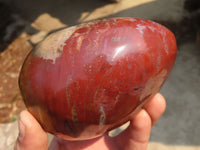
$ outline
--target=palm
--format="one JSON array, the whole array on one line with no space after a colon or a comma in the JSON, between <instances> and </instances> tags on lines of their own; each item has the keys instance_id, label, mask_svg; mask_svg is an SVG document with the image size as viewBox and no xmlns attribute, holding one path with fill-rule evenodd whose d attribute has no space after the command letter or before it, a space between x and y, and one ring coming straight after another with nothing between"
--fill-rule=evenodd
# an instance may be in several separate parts
<instances>
[{"instance_id":1,"label":"palm","mask_svg":"<svg viewBox=\"0 0 200 150\"><path fill-rule=\"evenodd\" d=\"M111 138L105 135L105 136L100 137L95 139L84 141L77 141L79 142L73 141L64 141L60 139L56 138L54 138L52 144L51 142L50 150L72 150L70 149L77 150L108 150L116 150L116 146Z\"/></svg>"}]
</instances>

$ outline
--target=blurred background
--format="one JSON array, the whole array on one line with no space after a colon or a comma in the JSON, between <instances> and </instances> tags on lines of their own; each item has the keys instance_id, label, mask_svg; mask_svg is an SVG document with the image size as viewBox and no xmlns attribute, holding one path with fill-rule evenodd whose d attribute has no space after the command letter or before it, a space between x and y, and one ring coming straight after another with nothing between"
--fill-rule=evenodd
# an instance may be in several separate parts
<instances>
[{"instance_id":1,"label":"blurred background","mask_svg":"<svg viewBox=\"0 0 200 150\"><path fill-rule=\"evenodd\" d=\"M153 128L150 139L148 150L200 150L200 0L55 0L42 0L38 1L34 0L0 0L0 150L8 150L12 149L18 134L17 123L18 115L21 110L25 109L18 87L18 78L20 69L25 57L35 44L41 40L50 32L57 29L97 19L116 17L132 17L148 19L155 21L168 27L176 36L178 47L177 61L169 78L161 90L167 101L167 107L165 113Z\"/></svg>"}]
</instances>

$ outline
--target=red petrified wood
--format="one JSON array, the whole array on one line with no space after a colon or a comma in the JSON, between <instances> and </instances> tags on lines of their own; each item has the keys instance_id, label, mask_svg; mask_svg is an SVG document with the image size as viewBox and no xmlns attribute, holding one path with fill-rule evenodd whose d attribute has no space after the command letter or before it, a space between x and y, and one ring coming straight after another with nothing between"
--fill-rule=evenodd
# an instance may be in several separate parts
<instances>
[{"instance_id":1,"label":"red petrified wood","mask_svg":"<svg viewBox=\"0 0 200 150\"><path fill-rule=\"evenodd\" d=\"M40 123L45 130L58 136L64 139L73 140L77 140L90 139L101 135L107 131L116 127L127 121L133 116L137 109L143 105L150 97L157 93L167 78L173 66L176 56L176 43L175 38L172 32L166 28L154 22L142 19L128 18L113 18L96 21L75 26L53 33L36 46L30 53L26 59L22 68L19 80L20 88L26 105L28 109Z\"/></svg>"}]
</instances>

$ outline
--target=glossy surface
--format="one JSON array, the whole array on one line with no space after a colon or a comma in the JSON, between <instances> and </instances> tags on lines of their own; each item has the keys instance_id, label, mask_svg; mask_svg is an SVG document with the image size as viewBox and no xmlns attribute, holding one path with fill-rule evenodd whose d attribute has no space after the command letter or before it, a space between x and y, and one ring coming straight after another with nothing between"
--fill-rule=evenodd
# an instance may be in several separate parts
<instances>
[{"instance_id":1,"label":"glossy surface","mask_svg":"<svg viewBox=\"0 0 200 150\"><path fill-rule=\"evenodd\" d=\"M108 130L116 127L127 121L133 116L137 109L136 108L140 107L152 96L157 93L167 78L173 66L176 56L176 42L173 34L166 28L154 22L140 19L128 18L113 18L79 25L66 29L62 30L51 35L36 47L29 55L25 61L19 78L20 88L25 102L28 109L37 119L41 124L45 130L58 136L64 139L75 140L90 139L101 135Z\"/></svg>"}]
</instances>

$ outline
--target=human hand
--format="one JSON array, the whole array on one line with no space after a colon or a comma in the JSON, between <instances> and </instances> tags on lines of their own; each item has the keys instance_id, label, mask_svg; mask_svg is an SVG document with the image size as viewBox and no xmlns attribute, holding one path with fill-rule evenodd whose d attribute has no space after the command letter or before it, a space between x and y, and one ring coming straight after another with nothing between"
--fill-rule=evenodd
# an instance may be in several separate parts
<instances>
[{"instance_id":1,"label":"human hand","mask_svg":"<svg viewBox=\"0 0 200 150\"><path fill-rule=\"evenodd\" d=\"M148 143L151 130L152 127L164 112L166 105L165 99L162 95L158 93L141 108L141 109L130 122L130 124L128 128L116 137L109 137L107 133L100 137L91 140L81 141L67 141L54 137L49 149L52 150L146 150ZM32 115L28 111L24 111L20 114L19 121L19 128L20 132L15 146L15 150L48 150L48 140L46 132L42 129L40 125Z\"/></svg>"}]
</instances>

